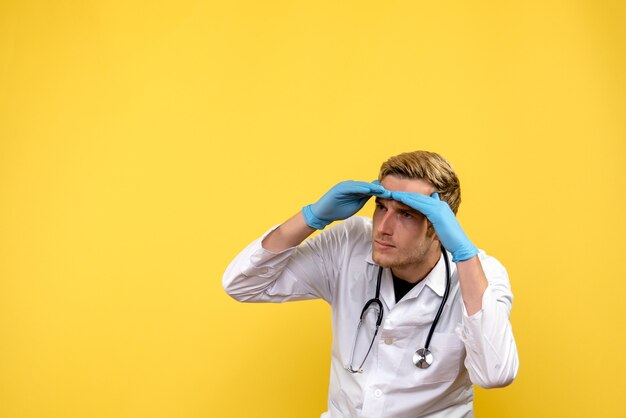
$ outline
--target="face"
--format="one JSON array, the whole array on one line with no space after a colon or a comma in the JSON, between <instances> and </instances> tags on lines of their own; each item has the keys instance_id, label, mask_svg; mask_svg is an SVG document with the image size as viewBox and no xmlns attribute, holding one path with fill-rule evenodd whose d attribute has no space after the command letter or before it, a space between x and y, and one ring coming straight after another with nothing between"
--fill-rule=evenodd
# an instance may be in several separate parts
<instances>
[{"instance_id":1,"label":"face","mask_svg":"<svg viewBox=\"0 0 626 418\"><path fill-rule=\"evenodd\" d=\"M428 231L428 222L425 216L411 208L395 200L377 198L375 211L373 217L373 228L372 237L373 252L372 257L375 262L384 267L392 268L395 274L404 273L409 275L434 266L425 265L439 258L439 243L435 234ZM430 196L436 189L429 182L417 179L405 179L392 176L387 176L382 179L381 184L387 190L419 193Z\"/></svg>"}]
</instances>

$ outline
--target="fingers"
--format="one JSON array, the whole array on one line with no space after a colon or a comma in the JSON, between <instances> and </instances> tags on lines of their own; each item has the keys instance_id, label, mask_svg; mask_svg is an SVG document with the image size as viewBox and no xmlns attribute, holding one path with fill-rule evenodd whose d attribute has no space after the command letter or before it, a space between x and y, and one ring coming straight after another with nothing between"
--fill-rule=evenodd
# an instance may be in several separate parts
<instances>
[{"instance_id":1,"label":"fingers","mask_svg":"<svg viewBox=\"0 0 626 418\"><path fill-rule=\"evenodd\" d=\"M430 196L411 192L391 191L387 190L381 185L379 180L375 180L371 182L355 181L350 181L342 182L344 195L354 195L366 197L373 196L385 199L393 199L405 204L423 213L427 212L430 207L432 209L436 202L440 202L439 194L435 192Z\"/></svg>"},{"instance_id":2,"label":"fingers","mask_svg":"<svg viewBox=\"0 0 626 418\"><path fill-rule=\"evenodd\" d=\"M392 191L391 194L392 198L416 209L419 209L414 205L420 206L427 205L433 201L433 197L427 196L422 194L410 192Z\"/></svg>"},{"instance_id":3,"label":"fingers","mask_svg":"<svg viewBox=\"0 0 626 418\"><path fill-rule=\"evenodd\" d=\"M375 196L384 198L391 199L391 192L387 191L377 180L373 182L351 181L346 183L345 193L350 194L360 195L367 196Z\"/></svg>"},{"instance_id":4,"label":"fingers","mask_svg":"<svg viewBox=\"0 0 626 418\"><path fill-rule=\"evenodd\" d=\"M391 194L392 198L414 209L428 217L432 214L436 212L435 208L439 202L438 198L433 197L417 193L393 191Z\"/></svg>"},{"instance_id":5,"label":"fingers","mask_svg":"<svg viewBox=\"0 0 626 418\"><path fill-rule=\"evenodd\" d=\"M372 187L372 195L378 197L386 199L391 199L391 192L385 189L381 184L379 180L375 180L370 183L376 187Z\"/></svg>"}]
</instances>

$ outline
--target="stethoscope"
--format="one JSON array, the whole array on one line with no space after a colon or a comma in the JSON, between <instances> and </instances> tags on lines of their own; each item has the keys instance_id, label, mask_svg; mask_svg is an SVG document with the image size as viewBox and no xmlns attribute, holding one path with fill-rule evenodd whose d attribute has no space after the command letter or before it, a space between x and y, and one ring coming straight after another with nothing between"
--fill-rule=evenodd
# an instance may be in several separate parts
<instances>
[{"instance_id":1,"label":"stethoscope","mask_svg":"<svg viewBox=\"0 0 626 418\"><path fill-rule=\"evenodd\" d=\"M362 310L351 354L350 364L344 368L352 373L362 373L362 367L366 360L371 350L377 335L379 327L382 322L384 310L383 305L379 297L380 291L383 268L379 266L377 280L375 297L366 302ZM445 263L446 269L446 285L443 297L435 317L429 331L423 348L419 348L414 354L412 358L413 362L417 368L426 369L432 365L434 359L431 351L429 350L430 344L434 331L442 313L446 302L448 298L451 284L451 278L449 261L446 249L441 248ZM372 305L375 305L378 309L375 332L367 352L363 360L357 369L352 367L359 331L362 325L365 314Z\"/></svg>"}]
</instances>

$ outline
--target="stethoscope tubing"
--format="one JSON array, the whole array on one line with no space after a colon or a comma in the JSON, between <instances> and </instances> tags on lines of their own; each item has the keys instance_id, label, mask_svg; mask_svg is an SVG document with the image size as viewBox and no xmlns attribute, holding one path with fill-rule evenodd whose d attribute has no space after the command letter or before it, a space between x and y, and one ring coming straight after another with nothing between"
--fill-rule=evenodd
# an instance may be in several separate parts
<instances>
[{"instance_id":1,"label":"stethoscope tubing","mask_svg":"<svg viewBox=\"0 0 626 418\"><path fill-rule=\"evenodd\" d=\"M434 332L439 321L449 296L451 284L451 277L449 257L444 247L442 245L441 251L444 258L446 270L446 284L444 294L441 302L438 308L438 310L429 330L425 344L419 356L425 359L425 355L431 355L429 348ZM375 297L366 304L361 315L361 321L363 316L363 315L371 303L375 303L379 304L381 310L380 310L377 322L376 333L377 335L378 327L382 321L384 309L380 300L380 290L383 267L379 265Z\"/></svg>"},{"instance_id":2,"label":"stethoscope tubing","mask_svg":"<svg viewBox=\"0 0 626 418\"><path fill-rule=\"evenodd\" d=\"M447 252L442 246L442 254L444 258L446 269L446 285L442 301L439 307L436 315L428 334L424 348L425 350L429 349L430 344L434 331L442 313L450 292L451 283L450 266Z\"/></svg>"},{"instance_id":3,"label":"stethoscope tubing","mask_svg":"<svg viewBox=\"0 0 626 418\"><path fill-rule=\"evenodd\" d=\"M371 351L384 315L384 308L380 296L380 291L382 279L383 267L379 266L377 278L375 297L367 301L362 310L353 345L349 365L344 367L351 373L361 373L363 366ZM441 246L442 254L444 258L446 269L446 284L444 294L428 333L424 347L417 350L413 357L413 361L416 367L423 369L427 368L433 363L433 356L429 349L433 335L449 296L451 284L451 276L449 259L445 248ZM363 322L363 317L372 304L377 305L379 309L373 338L369 346L366 354L358 368L354 369L352 365L359 332Z\"/></svg>"}]
</instances>

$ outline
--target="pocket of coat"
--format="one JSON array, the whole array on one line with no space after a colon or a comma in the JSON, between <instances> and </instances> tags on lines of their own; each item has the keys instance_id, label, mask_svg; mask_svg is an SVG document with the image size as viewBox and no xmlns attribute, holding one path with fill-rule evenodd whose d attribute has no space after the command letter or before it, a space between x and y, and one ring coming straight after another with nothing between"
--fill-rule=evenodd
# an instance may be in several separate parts
<instances>
[{"instance_id":1,"label":"pocket of coat","mask_svg":"<svg viewBox=\"0 0 626 418\"><path fill-rule=\"evenodd\" d=\"M459 374L465 358L465 346L457 334L453 333L439 333L435 332L432 337L429 349L433 356L433 362L428 369L420 369L415 366L414 376L416 384L432 384L450 381L454 381Z\"/></svg>"},{"instance_id":2,"label":"pocket of coat","mask_svg":"<svg viewBox=\"0 0 626 418\"><path fill-rule=\"evenodd\" d=\"M329 402L329 408L330 418L343 418L344 416L339 409L331 399Z\"/></svg>"}]
</instances>

